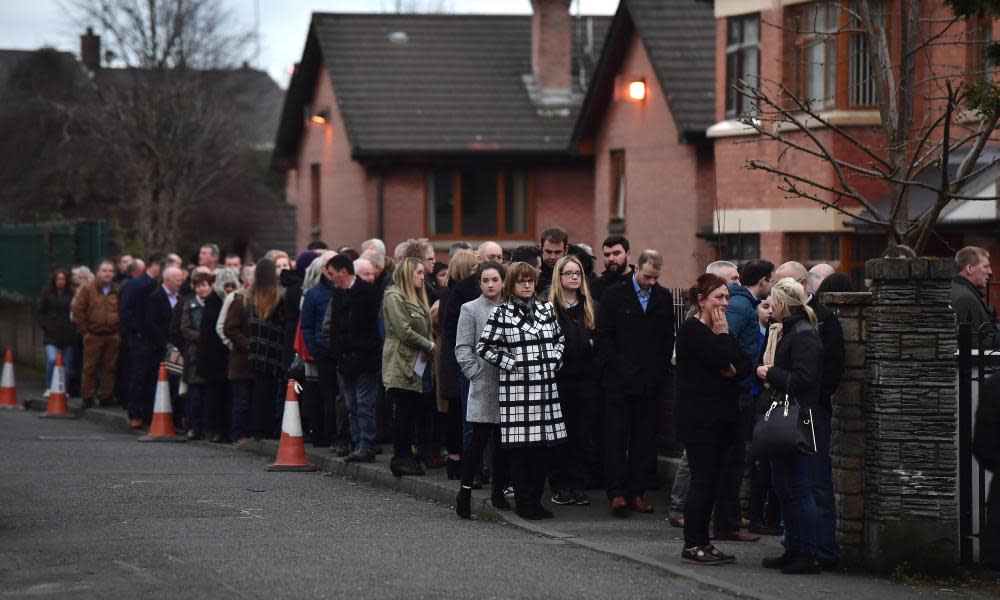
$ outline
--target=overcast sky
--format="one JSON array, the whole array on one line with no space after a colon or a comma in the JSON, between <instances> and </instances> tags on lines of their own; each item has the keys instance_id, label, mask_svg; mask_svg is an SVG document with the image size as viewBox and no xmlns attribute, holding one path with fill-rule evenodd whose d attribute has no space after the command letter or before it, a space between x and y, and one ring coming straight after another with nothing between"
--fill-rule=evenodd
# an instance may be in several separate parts
<instances>
[{"instance_id":1,"label":"overcast sky","mask_svg":"<svg viewBox=\"0 0 1000 600\"><path fill-rule=\"evenodd\" d=\"M245 29L253 29L255 2L259 2L260 18L260 57L255 66L268 70L280 85L286 86L290 67L300 58L311 13L315 11L336 12L380 12L395 7L395 0L224 0ZM82 32L83 24L75 22L59 0L0 0L0 48L34 49L43 46L49 46L79 54L79 36ZM498 13L531 13L530 0L424 0L434 5L441 2L453 12ZM619 0L573 0L573 12L578 8L585 14L613 14ZM402 0L405 5L413 0Z\"/></svg>"}]
</instances>

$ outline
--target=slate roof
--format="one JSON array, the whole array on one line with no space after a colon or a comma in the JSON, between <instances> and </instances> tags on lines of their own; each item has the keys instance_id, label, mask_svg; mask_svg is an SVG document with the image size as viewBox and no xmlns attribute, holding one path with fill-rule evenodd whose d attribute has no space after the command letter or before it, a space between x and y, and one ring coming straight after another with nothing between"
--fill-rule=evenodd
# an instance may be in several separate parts
<instances>
[{"instance_id":1,"label":"slate roof","mask_svg":"<svg viewBox=\"0 0 1000 600\"><path fill-rule=\"evenodd\" d=\"M577 108L562 116L541 116L530 98L522 77L531 73L531 16L438 14L341 14L315 13L312 20L303 56L290 84L275 149L274 164L279 168L294 162L303 128L303 108L312 100L319 65L326 64L356 160L389 155L496 153L567 153ZM574 73L596 60L610 18L585 17L574 21ZM581 51L588 38L588 20L592 28L594 49L590 60ZM390 37L402 38L405 33L405 43L393 42Z\"/></svg>"},{"instance_id":2,"label":"slate roof","mask_svg":"<svg viewBox=\"0 0 1000 600\"><path fill-rule=\"evenodd\" d=\"M703 139L705 130L715 122L715 22L712 2L705 0L622 0L610 26L607 39L574 134L575 141L593 133L599 125L607 105L613 97L614 78L619 69L632 34L637 33L648 55L682 138L691 141Z\"/></svg>"}]
</instances>

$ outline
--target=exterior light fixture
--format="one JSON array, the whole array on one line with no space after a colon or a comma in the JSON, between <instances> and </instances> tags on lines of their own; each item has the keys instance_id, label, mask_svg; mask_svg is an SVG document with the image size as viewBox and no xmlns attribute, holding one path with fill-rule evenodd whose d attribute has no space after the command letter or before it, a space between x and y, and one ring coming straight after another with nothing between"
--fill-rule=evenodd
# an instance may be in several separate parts
<instances>
[{"instance_id":1,"label":"exterior light fixture","mask_svg":"<svg viewBox=\"0 0 1000 600\"><path fill-rule=\"evenodd\" d=\"M328 107L324 108L321 108L310 105L305 108L305 114L306 120L319 125L325 125L329 123L330 117L330 112Z\"/></svg>"},{"instance_id":2,"label":"exterior light fixture","mask_svg":"<svg viewBox=\"0 0 1000 600\"><path fill-rule=\"evenodd\" d=\"M627 94L628 99L635 102L642 102L646 97L647 90L645 81L642 78L637 80L634 80L628 83Z\"/></svg>"}]
</instances>

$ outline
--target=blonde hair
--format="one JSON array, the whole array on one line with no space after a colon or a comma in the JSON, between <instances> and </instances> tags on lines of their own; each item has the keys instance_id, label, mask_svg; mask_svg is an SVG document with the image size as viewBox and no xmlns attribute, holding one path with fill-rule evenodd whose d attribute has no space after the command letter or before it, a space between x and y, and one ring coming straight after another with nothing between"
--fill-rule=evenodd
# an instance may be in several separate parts
<instances>
[{"instance_id":1,"label":"blonde hair","mask_svg":"<svg viewBox=\"0 0 1000 600\"><path fill-rule=\"evenodd\" d=\"M466 278L473 273L477 264L477 259L475 255L470 252L460 252L451 259L448 266L448 277L450 281L460 281Z\"/></svg>"},{"instance_id":2,"label":"blonde hair","mask_svg":"<svg viewBox=\"0 0 1000 600\"><path fill-rule=\"evenodd\" d=\"M395 285L402 293L406 299L422 308L426 319L430 319L430 310L425 287L417 288L413 283L413 275L417 268L423 266L422 260L412 257L406 257L400 261L393 273L393 281Z\"/></svg>"},{"instance_id":3,"label":"blonde hair","mask_svg":"<svg viewBox=\"0 0 1000 600\"><path fill-rule=\"evenodd\" d=\"M773 284L771 289L772 309L774 308L774 302L779 302L783 304L789 313L801 309L808 317L814 328L818 328L818 322L814 312L810 307L806 305L806 296L805 291L802 285L794 279L790 277L786 277Z\"/></svg>"},{"instance_id":4,"label":"blonde hair","mask_svg":"<svg viewBox=\"0 0 1000 600\"><path fill-rule=\"evenodd\" d=\"M548 301L557 307L568 308L565 298L561 278L563 270L568 263L574 263L580 270L581 286L578 294L582 296L584 315L584 324L587 329L594 329L596 322L593 302L590 296L589 287L585 271L579 259L571 255L566 255L557 262L553 272Z\"/></svg>"}]
</instances>

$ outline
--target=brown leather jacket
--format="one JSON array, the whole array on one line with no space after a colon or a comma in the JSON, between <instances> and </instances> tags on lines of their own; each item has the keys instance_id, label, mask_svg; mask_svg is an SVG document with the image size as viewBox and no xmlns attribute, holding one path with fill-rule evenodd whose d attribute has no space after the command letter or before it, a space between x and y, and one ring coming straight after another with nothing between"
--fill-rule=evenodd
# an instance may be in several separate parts
<instances>
[{"instance_id":1,"label":"brown leather jacket","mask_svg":"<svg viewBox=\"0 0 1000 600\"><path fill-rule=\"evenodd\" d=\"M96 280L92 280L82 287L78 292L72 303L72 314L74 322L81 333L85 334L102 335L117 334L119 330L118 291L113 285L109 294L104 295Z\"/></svg>"}]
</instances>

